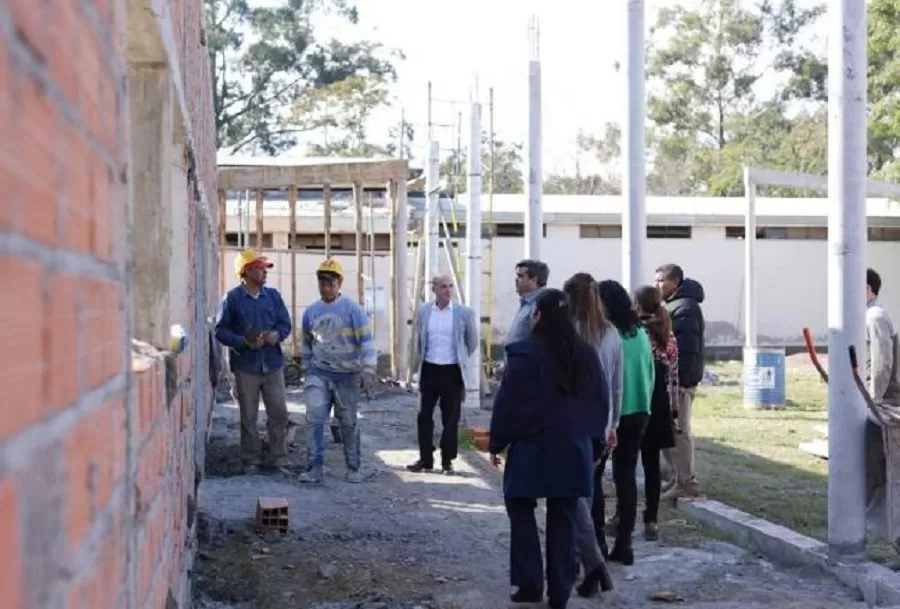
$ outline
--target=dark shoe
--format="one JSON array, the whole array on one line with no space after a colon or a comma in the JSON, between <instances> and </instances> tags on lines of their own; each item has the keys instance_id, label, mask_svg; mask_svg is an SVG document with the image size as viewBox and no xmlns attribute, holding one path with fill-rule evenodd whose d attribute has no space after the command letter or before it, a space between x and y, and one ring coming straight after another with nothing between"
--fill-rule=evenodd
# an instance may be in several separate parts
<instances>
[{"instance_id":1,"label":"dark shoe","mask_svg":"<svg viewBox=\"0 0 900 609\"><path fill-rule=\"evenodd\" d=\"M657 541L659 537L659 533L658 524L655 522L647 522L644 526L644 539L647 541L653 542Z\"/></svg>"},{"instance_id":2,"label":"dark shoe","mask_svg":"<svg viewBox=\"0 0 900 609\"><path fill-rule=\"evenodd\" d=\"M429 473L433 471L433 466L424 464L420 459L414 463L406 467L407 470L414 473Z\"/></svg>"},{"instance_id":3,"label":"dark shoe","mask_svg":"<svg viewBox=\"0 0 900 609\"><path fill-rule=\"evenodd\" d=\"M583 580L576 588L577 594L584 598L590 598L596 596L600 591L607 592L613 589L612 579L606 564L602 564L596 568L585 576Z\"/></svg>"},{"instance_id":4,"label":"dark shoe","mask_svg":"<svg viewBox=\"0 0 900 609\"><path fill-rule=\"evenodd\" d=\"M342 444L343 440L342 430L340 426L335 424L331 424L330 427L333 443L338 444Z\"/></svg>"},{"instance_id":5,"label":"dark shoe","mask_svg":"<svg viewBox=\"0 0 900 609\"><path fill-rule=\"evenodd\" d=\"M442 472L441 472L443 475L452 476L456 475L457 473L454 468L452 464L446 464L442 466Z\"/></svg>"},{"instance_id":6,"label":"dark shoe","mask_svg":"<svg viewBox=\"0 0 900 609\"><path fill-rule=\"evenodd\" d=\"M610 553L609 556L609 561L621 563L626 566L630 566L634 564L634 557L633 548L616 545Z\"/></svg>"},{"instance_id":7,"label":"dark shoe","mask_svg":"<svg viewBox=\"0 0 900 609\"><path fill-rule=\"evenodd\" d=\"M550 609L566 609L568 601L568 599L558 600L560 599L548 599L548 604Z\"/></svg>"},{"instance_id":8,"label":"dark shoe","mask_svg":"<svg viewBox=\"0 0 900 609\"><path fill-rule=\"evenodd\" d=\"M511 602L516 603L540 603L543 595L542 590L538 589L532 589L520 586L517 591L511 594L510 597Z\"/></svg>"}]
</instances>

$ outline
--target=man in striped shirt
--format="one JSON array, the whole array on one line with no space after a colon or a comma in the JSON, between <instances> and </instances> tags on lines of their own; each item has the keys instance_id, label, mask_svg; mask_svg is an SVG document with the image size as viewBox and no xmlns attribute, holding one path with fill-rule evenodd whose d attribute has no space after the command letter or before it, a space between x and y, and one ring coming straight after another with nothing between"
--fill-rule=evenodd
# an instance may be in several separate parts
<instances>
[{"instance_id":1,"label":"man in striped shirt","mask_svg":"<svg viewBox=\"0 0 900 609\"><path fill-rule=\"evenodd\" d=\"M360 435L358 425L358 405L361 384L367 391L374 384L376 359L373 337L365 311L355 301L341 297L340 290L344 273L339 261L328 258L317 269L318 285L321 299L306 309L302 319L302 334L301 363L305 372L305 396L308 431L307 446L307 469L298 480L304 483L320 483L323 479L325 431L333 407L341 428L348 482L361 482L363 478L360 472Z\"/></svg>"}]
</instances>

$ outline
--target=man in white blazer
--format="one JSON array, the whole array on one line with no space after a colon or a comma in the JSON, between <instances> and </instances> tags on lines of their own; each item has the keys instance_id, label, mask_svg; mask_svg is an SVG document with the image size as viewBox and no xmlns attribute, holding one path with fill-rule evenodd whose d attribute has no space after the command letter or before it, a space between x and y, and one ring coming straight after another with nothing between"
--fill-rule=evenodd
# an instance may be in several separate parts
<instances>
[{"instance_id":1,"label":"man in white blazer","mask_svg":"<svg viewBox=\"0 0 900 609\"><path fill-rule=\"evenodd\" d=\"M440 405L443 430L440 441L442 474L454 475L453 460L457 457L458 443L458 428L470 357L479 347L478 326L471 309L452 300L454 285L451 277L443 275L432 279L433 301L422 304L418 309L413 323L414 339L410 362L418 372L420 396L420 410L417 421L420 458L406 468L412 472L430 472L434 470L433 415L435 406Z\"/></svg>"}]
</instances>

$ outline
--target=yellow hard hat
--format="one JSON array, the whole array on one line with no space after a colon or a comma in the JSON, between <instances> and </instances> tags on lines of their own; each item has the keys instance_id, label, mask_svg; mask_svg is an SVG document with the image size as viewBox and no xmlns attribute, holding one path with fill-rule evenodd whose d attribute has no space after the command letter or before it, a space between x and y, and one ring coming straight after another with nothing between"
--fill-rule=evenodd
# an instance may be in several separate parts
<instances>
[{"instance_id":1,"label":"yellow hard hat","mask_svg":"<svg viewBox=\"0 0 900 609\"><path fill-rule=\"evenodd\" d=\"M338 276L339 278L343 279L344 273L342 266L338 261L332 258L327 258L318 266L316 273L330 273Z\"/></svg>"},{"instance_id":2,"label":"yellow hard hat","mask_svg":"<svg viewBox=\"0 0 900 609\"><path fill-rule=\"evenodd\" d=\"M269 262L267 257L260 255L253 250L248 249L241 252L235 257L234 267L235 273L238 279L242 277L244 269L247 265L258 261L263 263L268 268L272 268L273 264Z\"/></svg>"}]
</instances>

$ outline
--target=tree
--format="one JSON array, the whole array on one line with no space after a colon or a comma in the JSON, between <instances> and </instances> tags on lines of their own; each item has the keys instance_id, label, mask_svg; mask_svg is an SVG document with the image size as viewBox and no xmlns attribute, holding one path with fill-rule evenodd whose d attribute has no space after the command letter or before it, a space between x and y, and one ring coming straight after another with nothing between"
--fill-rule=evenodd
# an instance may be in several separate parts
<instances>
[{"instance_id":1,"label":"tree","mask_svg":"<svg viewBox=\"0 0 900 609\"><path fill-rule=\"evenodd\" d=\"M322 40L314 34L312 24L315 16L331 14L355 24L359 18L356 9L348 0L283 0L275 7L250 6L249 0L206 0L206 39L213 80L213 96L218 146L232 152L249 151L274 154L296 144L298 134L318 126L290 121L292 102L315 91L358 76L368 76L393 81L396 77L393 62L400 56L377 43L367 41L346 43L335 40Z\"/></svg>"},{"instance_id":2,"label":"tree","mask_svg":"<svg viewBox=\"0 0 900 609\"><path fill-rule=\"evenodd\" d=\"M498 139L494 138L493 172L491 168L490 141L488 135L482 134L482 158L483 192L488 192L492 183L494 194L524 193L524 187L522 145L518 143L508 143ZM440 174L449 180L449 190L461 193L466 192L467 156L466 151L461 151L458 155L455 151L441 163Z\"/></svg>"}]
</instances>

